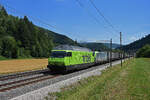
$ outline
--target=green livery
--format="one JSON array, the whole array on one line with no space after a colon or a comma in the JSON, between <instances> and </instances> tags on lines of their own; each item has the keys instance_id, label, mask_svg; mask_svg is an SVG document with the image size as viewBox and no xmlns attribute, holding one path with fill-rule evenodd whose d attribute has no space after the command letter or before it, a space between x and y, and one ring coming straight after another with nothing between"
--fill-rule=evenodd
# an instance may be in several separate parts
<instances>
[{"instance_id":1,"label":"green livery","mask_svg":"<svg viewBox=\"0 0 150 100\"><path fill-rule=\"evenodd\" d=\"M88 68L90 66L94 65L98 65L109 62L110 61L112 61L120 59L120 53L116 52L111 52L113 53L107 52L102 52L94 51L94 52L89 49L81 47L75 46L65 45L62 45L55 47L52 51L50 58L48 60L48 65L47 67L52 71L56 71L54 72L61 71L66 72L66 71L79 69ZM125 57L124 54L123 56Z\"/></svg>"},{"instance_id":2,"label":"green livery","mask_svg":"<svg viewBox=\"0 0 150 100\"><path fill-rule=\"evenodd\" d=\"M95 60L95 56L96 57L94 52L90 51L83 51L67 50L52 50L51 56L48 60L48 68L52 70L59 71L65 71L63 70L67 71L70 70L81 69L89 66L94 65Z\"/></svg>"}]
</instances>

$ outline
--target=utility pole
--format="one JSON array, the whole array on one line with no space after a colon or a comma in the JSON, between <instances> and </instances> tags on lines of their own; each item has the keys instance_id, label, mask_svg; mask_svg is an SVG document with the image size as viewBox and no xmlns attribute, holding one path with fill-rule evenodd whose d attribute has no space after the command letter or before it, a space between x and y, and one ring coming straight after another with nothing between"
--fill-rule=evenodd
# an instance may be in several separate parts
<instances>
[{"instance_id":1,"label":"utility pole","mask_svg":"<svg viewBox=\"0 0 150 100\"><path fill-rule=\"evenodd\" d=\"M107 52L107 58L109 62L110 67L112 67L112 38L109 40L100 40L95 43L100 43L105 42L109 43L109 49L107 49L108 54Z\"/></svg>"},{"instance_id":2,"label":"utility pole","mask_svg":"<svg viewBox=\"0 0 150 100\"><path fill-rule=\"evenodd\" d=\"M121 58L121 68L122 66L122 32L120 32L120 46Z\"/></svg>"},{"instance_id":3,"label":"utility pole","mask_svg":"<svg viewBox=\"0 0 150 100\"><path fill-rule=\"evenodd\" d=\"M110 53L110 67L112 67L112 39L110 39L110 50L111 48Z\"/></svg>"}]
</instances>

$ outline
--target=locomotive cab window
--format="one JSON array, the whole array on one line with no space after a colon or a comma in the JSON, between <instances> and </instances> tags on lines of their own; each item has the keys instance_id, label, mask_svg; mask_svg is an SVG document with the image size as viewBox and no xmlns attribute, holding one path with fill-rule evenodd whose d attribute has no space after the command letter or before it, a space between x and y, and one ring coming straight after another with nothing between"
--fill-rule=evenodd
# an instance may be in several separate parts
<instances>
[{"instance_id":1,"label":"locomotive cab window","mask_svg":"<svg viewBox=\"0 0 150 100\"><path fill-rule=\"evenodd\" d=\"M64 51L53 51L50 56L50 57L55 58L63 58L68 55L67 54L65 51Z\"/></svg>"},{"instance_id":2,"label":"locomotive cab window","mask_svg":"<svg viewBox=\"0 0 150 100\"><path fill-rule=\"evenodd\" d=\"M67 52L67 56L70 57L72 56L72 52Z\"/></svg>"}]
</instances>

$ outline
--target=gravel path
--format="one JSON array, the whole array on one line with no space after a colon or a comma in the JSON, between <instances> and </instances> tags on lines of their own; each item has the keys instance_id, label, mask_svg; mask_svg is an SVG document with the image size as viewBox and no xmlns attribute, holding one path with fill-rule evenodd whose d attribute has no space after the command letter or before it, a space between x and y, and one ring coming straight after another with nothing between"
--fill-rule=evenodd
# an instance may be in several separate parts
<instances>
[{"instance_id":1,"label":"gravel path","mask_svg":"<svg viewBox=\"0 0 150 100\"><path fill-rule=\"evenodd\" d=\"M99 75L101 74L101 70L107 69L106 68L110 65L108 64L103 64L105 65L101 65L93 67L83 70L72 73L58 77L51 79L47 80L37 83L32 84L15 89L1 93L0 94L0 100L9 100L7 99L16 100L43 100L45 96L48 96L46 95L50 92L54 92L59 91L61 90L59 89L65 86L69 85L80 80L81 79L94 75ZM121 61L119 61L113 62L113 65L119 64L120 62Z\"/></svg>"}]
</instances>

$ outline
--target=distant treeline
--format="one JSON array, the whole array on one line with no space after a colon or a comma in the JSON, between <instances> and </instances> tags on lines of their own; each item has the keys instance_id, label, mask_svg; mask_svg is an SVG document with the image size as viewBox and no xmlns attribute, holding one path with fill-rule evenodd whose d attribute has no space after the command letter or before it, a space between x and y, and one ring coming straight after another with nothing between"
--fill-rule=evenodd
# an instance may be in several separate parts
<instances>
[{"instance_id":1,"label":"distant treeline","mask_svg":"<svg viewBox=\"0 0 150 100\"><path fill-rule=\"evenodd\" d=\"M0 55L1 55L8 58L14 58L25 57L23 58L32 57L49 57L50 54L53 47L53 46L61 44L67 44L76 45L78 44L66 36L58 34L53 32L39 27L34 25L32 22L31 23L25 15L24 18L20 18L12 16L13 15L8 15L4 7L0 7Z\"/></svg>"}]
</instances>

